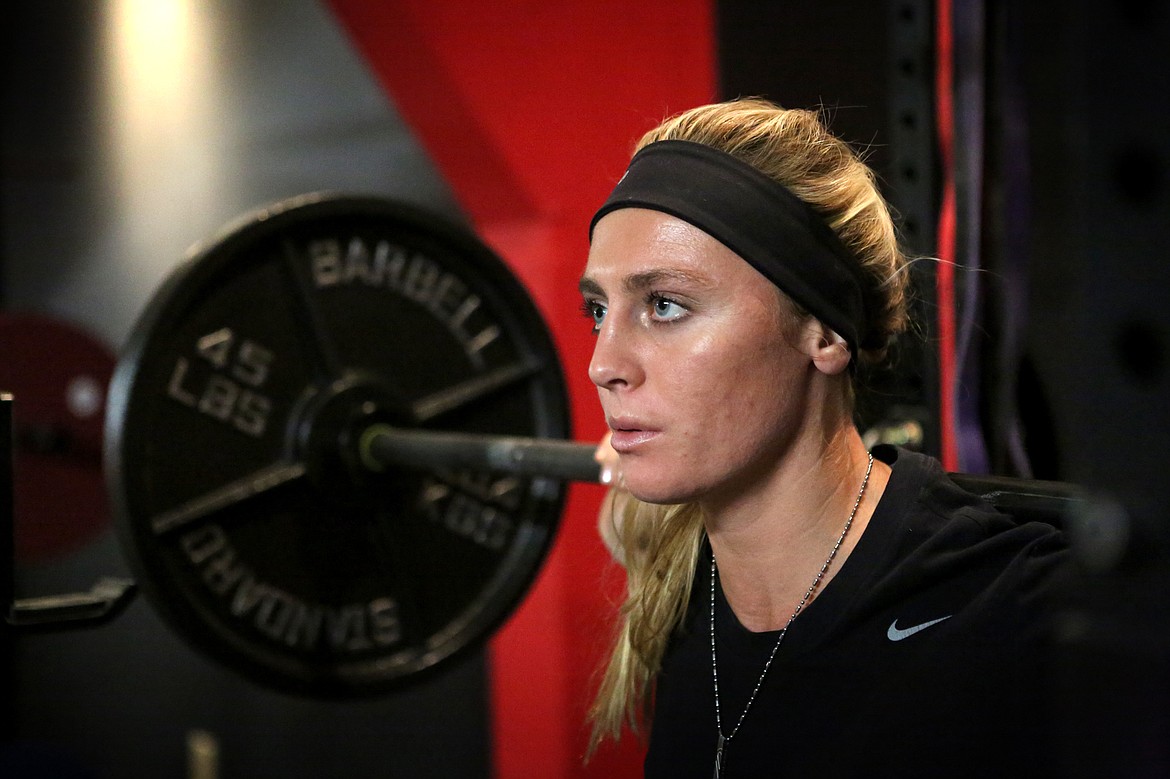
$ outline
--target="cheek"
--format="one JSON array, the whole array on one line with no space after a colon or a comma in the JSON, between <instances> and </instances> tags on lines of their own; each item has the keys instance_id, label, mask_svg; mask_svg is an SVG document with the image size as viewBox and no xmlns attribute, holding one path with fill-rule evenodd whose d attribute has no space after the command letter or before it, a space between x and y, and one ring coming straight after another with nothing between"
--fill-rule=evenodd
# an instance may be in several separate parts
<instances>
[{"instance_id":1,"label":"cheek","mask_svg":"<svg viewBox=\"0 0 1170 779\"><path fill-rule=\"evenodd\" d=\"M737 403L749 436L769 439L788 438L801 423L798 418L805 412L810 388L811 362L786 340L781 338L758 342L755 351L744 350L753 355L739 366L739 398Z\"/></svg>"},{"instance_id":2,"label":"cheek","mask_svg":"<svg viewBox=\"0 0 1170 779\"><path fill-rule=\"evenodd\" d=\"M677 359L672 367L669 380L675 389L680 403L690 410L696 428L709 431L713 427L743 431L746 425L767 424L770 417L778 414L787 393L786 380L795 368L794 361L788 358L791 347L774 337L768 337L756 331L734 338L709 338L697 341L689 351Z\"/></svg>"},{"instance_id":3,"label":"cheek","mask_svg":"<svg viewBox=\"0 0 1170 779\"><path fill-rule=\"evenodd\" d=\"M794 362L795 351L773 325L758 324L728 331L721 339L711 339L703 348L703 353L694 357L707 361L709 370L726 378L729 385L749 386L771 383L791 369Z\"/></svg>"}]
</instances>

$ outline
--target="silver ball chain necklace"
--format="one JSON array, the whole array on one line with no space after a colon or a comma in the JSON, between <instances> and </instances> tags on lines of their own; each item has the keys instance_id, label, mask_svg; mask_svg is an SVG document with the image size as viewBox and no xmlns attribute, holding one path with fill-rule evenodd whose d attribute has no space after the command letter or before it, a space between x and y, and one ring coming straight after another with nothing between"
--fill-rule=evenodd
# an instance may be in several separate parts
<instances>
[{"instance_id":1,"label":"silver ball chain necklace","mask_svg":"<svg viewBox=\"0 0 1170 779\"><path fill-rule=\"evenodd\" d=\"M816 575L812 583L781 630L747 703L730 733L725 738L722 726L715 640L715 587L717 572L715 558L712 552L710 583L710 629L711 659L714 687L715 711L718 736L713 779L719 779L726 747L738 731L751 707L790 625L801 612L820 584L850 529L866 490L872 469L873 456L870 452L867 468L855 502L842 530L824 563Z\"/></svg>"}]
</instances>

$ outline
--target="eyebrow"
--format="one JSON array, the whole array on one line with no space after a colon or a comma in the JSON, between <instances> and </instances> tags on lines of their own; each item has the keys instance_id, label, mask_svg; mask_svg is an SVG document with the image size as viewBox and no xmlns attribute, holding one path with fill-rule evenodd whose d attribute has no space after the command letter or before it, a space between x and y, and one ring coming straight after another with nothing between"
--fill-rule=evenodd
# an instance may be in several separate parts
<instances>
[{"instance_id":1,"label":"eyebrow","mask_svg":"<svg viewBox=\"0 0 1170 779\"><path fill-rule=\"evenodd\" d=\"M676 269L662 268L631 274L622 280L622 286L625 292L634 294L663 285L665 283L680 283L705 288L713 286L711 279L706 276ZM579 282L579 289L584 294L604 295L604 290L596 281L589 277L583 277Z\"/></svg>"}]
</instances>

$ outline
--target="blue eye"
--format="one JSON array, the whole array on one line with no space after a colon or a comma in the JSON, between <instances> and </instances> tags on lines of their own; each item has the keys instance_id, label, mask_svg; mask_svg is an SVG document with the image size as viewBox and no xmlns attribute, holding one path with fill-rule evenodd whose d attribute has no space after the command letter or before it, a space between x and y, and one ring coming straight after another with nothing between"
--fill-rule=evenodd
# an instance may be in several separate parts
<instances>
[{"instance_id":1,"label":"blue eye","mask_svg":"<svg viewBox=\"0 0 1170 779\"><path fill-rule=\"evenodd\" d=\"M648 303L652 306L654 318L661 321L673 321L679 319L687 314L687 309L680 304L670 299L657 294L649 296Z\"/></svg>"},{"instance_id":2,"label":"blue eye","mask_svg":"<svg viewBox=\"0 0 1170 779\"><path fill-rule=\"evenodd\" d=\"M607 310L605 306L597 301L585 300L582 305L582 314L593 321L593 332L597 332L604 319Z\"/></svg>"}]
</instances>

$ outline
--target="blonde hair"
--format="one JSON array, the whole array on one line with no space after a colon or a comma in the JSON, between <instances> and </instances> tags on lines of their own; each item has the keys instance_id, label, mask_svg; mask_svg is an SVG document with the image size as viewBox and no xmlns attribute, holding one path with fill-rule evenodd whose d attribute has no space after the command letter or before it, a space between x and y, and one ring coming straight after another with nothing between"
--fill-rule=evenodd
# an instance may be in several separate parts
<instances>
[{"instance_id":1,"label":"blonde hair","mask_svg":"<svg viewBox=\"0 0 1170 779\"><path fill-rule=\"evenodd\" d=\"M811 206L832 228L857 261L868 284L864 290L869 332L876 333L878 346L859 350L858 358L868 363L881 362L892 339L908 325L908 284L905 257L899 247L890 210L877 187L874 174L851 147L830 133L815 111L782 108L766 100L751 98L697 107L666 120L641 138L634 151L660 140L685 140L705 144L733 155L776 180ZM621 623L590 714L593 725L591 750L606 738L619 738L624 724L637 731L649 707L651 688L669 641L685 618L703 538L703 519L697 504L664 506L642 503L632 498L624 502L620 517L614 517L616 538L624 558L627 578L626 598L620 610Z\"/></svg>"}]
</instances>

